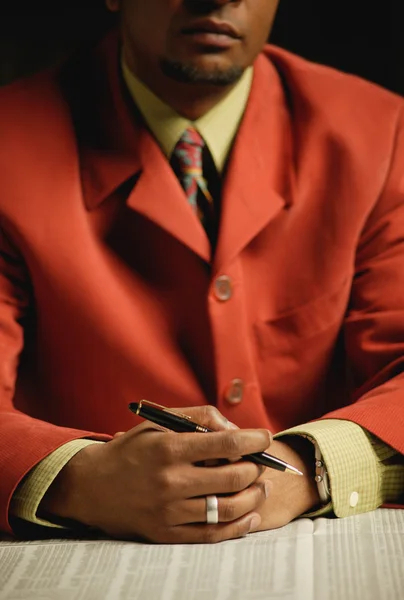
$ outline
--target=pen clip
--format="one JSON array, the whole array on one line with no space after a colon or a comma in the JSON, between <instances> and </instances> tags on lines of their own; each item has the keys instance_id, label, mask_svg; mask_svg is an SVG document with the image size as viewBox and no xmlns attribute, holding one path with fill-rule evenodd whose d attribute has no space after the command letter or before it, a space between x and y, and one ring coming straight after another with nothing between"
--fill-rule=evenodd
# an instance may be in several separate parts
<instances>
[{"instance_id":1,"label":"pen clip","mask_svg":"<svg viewBox=\"0 0 404 600\"><path fill-rule=\"evenodd\" d=\"M137 411L136 409L136 414L139 415L141 409L144 404L150 406L157 408L164 412L167 412L176 416L181 417L188 420L191 420L191 417L182 413L173 410L153 402L143 399L139 401Z\"/></svg>"}]
</instances>

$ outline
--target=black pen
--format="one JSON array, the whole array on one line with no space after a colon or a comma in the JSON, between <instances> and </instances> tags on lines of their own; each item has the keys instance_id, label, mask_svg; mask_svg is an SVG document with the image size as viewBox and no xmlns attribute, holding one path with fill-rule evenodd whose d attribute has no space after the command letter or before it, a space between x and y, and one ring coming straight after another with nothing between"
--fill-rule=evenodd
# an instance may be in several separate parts
<instances>
[{"instance_id":1,"label":"black pen","mask_svg":"<svg viewBox=\"0 0 404 600\"><path fill-rule=\"evenodd\" d=\"M181 433L185 432L206 433L213 432L213 430L200 425L194 422L186 415L172 411L168 408L142 399L139 403L130 403L129 408L132 412L154 423L173 431ZM242 457L243 459L281 471L288 472L298 475L304 474L296 468L282 460L267 453L266 452L249 454Z\"/></svg>"}]
</instances>

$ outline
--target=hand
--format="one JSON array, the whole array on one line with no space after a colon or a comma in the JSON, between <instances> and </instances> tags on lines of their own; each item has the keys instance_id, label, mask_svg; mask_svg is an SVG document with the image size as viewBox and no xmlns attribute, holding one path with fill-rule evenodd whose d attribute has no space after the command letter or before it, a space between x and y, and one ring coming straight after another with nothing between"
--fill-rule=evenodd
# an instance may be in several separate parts
<instances>
[{"instance_id":1,"label":"hand","mask_svg":"<svg viewBox=\"0 0 404 600\"><path fill-rule=\"evenodd\" d=\"M260 524L260 517L257 510L266 499L265 481L257 481L265 469L245 460L212 467L202 466L205 460L220 459L232 461L240 455L262 451L269 446L271 436L267 430L240 430L232 427L216 409L208 406L181 410L192 419L216 431L208 434L183 433L179 434L163 431L146 422L102 445L91 445L79 452L58 475L41 504L41 512L75 520L97 528L112 536L123 539L141 538L158 543L193 543L214 542L242 536ZM219 525L206 525L206 496L210 494L219 495Z\"/></svg>"},{"instance_id":2,"label":"hand","mask_svg":"<svg viewBox=\"0 0 404 600\"><path fill-rule=\"evenodd\" d=\"M266 468L261 480L270 484L269 497L258 511L261 517L261 522L255 531L282 527L294 519L309 511L321 503L317 485L314 479L314 456L313 445L305 439L298 436L289 439L287 444L277 440L273 441L268 452L296 467L304 473L303 477Z\"/></svg>"}]
</instances>

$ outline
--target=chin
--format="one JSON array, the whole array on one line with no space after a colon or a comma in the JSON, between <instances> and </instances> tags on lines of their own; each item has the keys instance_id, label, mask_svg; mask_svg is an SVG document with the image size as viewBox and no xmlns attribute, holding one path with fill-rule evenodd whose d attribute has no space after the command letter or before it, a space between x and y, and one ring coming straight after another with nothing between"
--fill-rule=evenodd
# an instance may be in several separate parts
<instances>
[{"instance_id":1,"label":"chin","mask_svg":"<svg viewBox=\"0 0 404 600\"><path fill-rule=\"evenodd\" d=\"M238 81L246 68L236 64L232 64L230 61L217 59L217 57L209 56L205 56L200 59L193 60L185 59L181 60L163 59L160 62L160 66L163 73L168 77L181 83L198 84L207 84L221 86L228 86Z\"/></svg>"}]
</instances>

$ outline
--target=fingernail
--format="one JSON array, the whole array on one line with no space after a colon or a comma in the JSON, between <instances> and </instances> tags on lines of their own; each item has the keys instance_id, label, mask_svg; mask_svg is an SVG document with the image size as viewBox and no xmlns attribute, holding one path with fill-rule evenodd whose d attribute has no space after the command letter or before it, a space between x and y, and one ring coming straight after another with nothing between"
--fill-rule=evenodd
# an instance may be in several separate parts
<instances>
[{"instance_id":1,"label":"fingernail","mask_svg":"<svg viewBox=\"0 0 404 600\"><path fill-rule=\"evenodd\" d=\"M265 497L268 498L272 487L271 482L267 480L266 482L265 480L264 487Z\"/></svg>"},{"instance_id":2,"label":"fingernail","mask_svg":"<svg viewBox=\"0 0 404 600\"><path fill-rule=\"evenodd\" d=\"M261 518L259 515L255 515L252 519L250 523L250 526L248 531L250 532L257 529L259 526L261 522Z\"/></svg>"}]
</instances>

